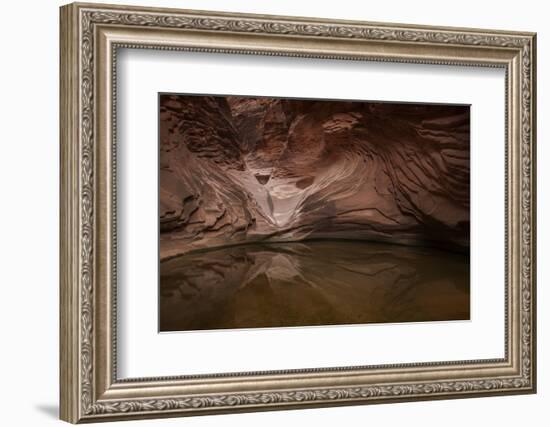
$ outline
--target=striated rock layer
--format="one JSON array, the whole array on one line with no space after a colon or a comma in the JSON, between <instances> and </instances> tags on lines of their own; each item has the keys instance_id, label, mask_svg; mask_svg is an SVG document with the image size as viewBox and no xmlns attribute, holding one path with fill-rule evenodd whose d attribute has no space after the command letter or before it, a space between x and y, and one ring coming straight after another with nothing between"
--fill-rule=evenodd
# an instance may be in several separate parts
<instances>
[{"instance_id":1,"label":"striated rock layer","mask_svg":"<svg viewBox=\"0 0 550 427\"><path fill-rule=\"evenodd\" d=\"M320 238L361 239L417 245L437 246L466 251L469 247L469 198L470 186L469 107L463 106L282 99L269 98L162 95L160 101L160 197L161 259L198 249L252 241L291 241Z\"/></svg>"}]
</instances>

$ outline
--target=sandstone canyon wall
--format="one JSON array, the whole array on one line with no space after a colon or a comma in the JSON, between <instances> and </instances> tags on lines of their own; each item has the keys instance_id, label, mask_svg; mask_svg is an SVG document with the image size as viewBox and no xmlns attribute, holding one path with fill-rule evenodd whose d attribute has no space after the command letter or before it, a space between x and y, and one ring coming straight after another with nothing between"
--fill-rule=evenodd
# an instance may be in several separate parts
<instances>
[{"instance_id":1,"label":"sandstone canyon wall","mask_svg":"<svg viewBox=\"0 0 550 427\"><path fill-rule=\"evenodd\" d=\"M160 95L160 253L164 259L196 249L255 241L294 241L318 238L355 239L441 247L465 252L469 249L470 139L470 113L466 106L286 99L228 96Z\"/></svg>"}]
</instances>

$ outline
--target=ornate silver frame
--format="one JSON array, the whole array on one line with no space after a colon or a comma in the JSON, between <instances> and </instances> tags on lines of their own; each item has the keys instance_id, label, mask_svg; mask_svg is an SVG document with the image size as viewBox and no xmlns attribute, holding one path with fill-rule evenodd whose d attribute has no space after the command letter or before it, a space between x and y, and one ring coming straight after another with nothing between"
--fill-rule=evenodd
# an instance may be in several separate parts
<instances>
[{"instance_id":1,"label":"ornate silver frame","mask_svg":"<svg viewBox=\"0 0 550 427\"><path fill-rule=\"evenodd\" d=\"M90 4L73 4L61 7L61 79L60 90L61 180L60 351L61 419L74 423L82 422L296 408L527 393L536 391L535 246L535 33L432 27L273 16L236 14ZM265 372L184 377L119 380L116 373L116 266L115 151L116 53L118 47L271 55L501 67L506 70L506 200L506 326L504 359Z\"/></svg>"}]
</instances>

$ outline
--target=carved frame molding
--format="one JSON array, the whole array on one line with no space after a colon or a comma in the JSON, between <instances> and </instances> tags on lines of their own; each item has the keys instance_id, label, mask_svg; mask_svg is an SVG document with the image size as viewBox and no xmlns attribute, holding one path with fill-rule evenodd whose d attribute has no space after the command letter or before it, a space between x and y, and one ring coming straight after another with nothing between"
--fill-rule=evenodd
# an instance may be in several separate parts
<instances>
[{"instance_id":1,"label":"carved frame molding","mask_svg":"<svg viewBox=\"0 0 550 427\"><path fill-rule=\"evenodd\" d=\"M507 393L530 393L535 392L535 234L535 34L480 30L264 16L72 3L61 8L61 313L61 419L75 422L318 406L474 396ZM116 50L121 47L327 58L504 67L507 73L507 208L506 358L499 360L481 360L370 367L356 367L167 378L148 378L125 381L116 379L116 200L114 139L116 132Z\"/></svg>"}]
</instances>

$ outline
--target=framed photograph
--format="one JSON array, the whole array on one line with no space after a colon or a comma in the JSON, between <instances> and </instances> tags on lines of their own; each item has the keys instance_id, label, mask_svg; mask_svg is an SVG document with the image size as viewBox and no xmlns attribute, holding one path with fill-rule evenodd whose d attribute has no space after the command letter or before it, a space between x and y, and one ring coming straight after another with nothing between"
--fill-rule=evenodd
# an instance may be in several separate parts
<instances>
[{"instance_id":1,"label":"framed photograph","mask_svg":"<svg viewBox=\"0 0 550 427\"><path fill-rule=\"evenodd\" d=\"M61 289L61 418L72 423L281 409L530 393L536 391L535 216L535 33L419 26L75 3L61 7Z\"/></svg>"}]
</instances>

